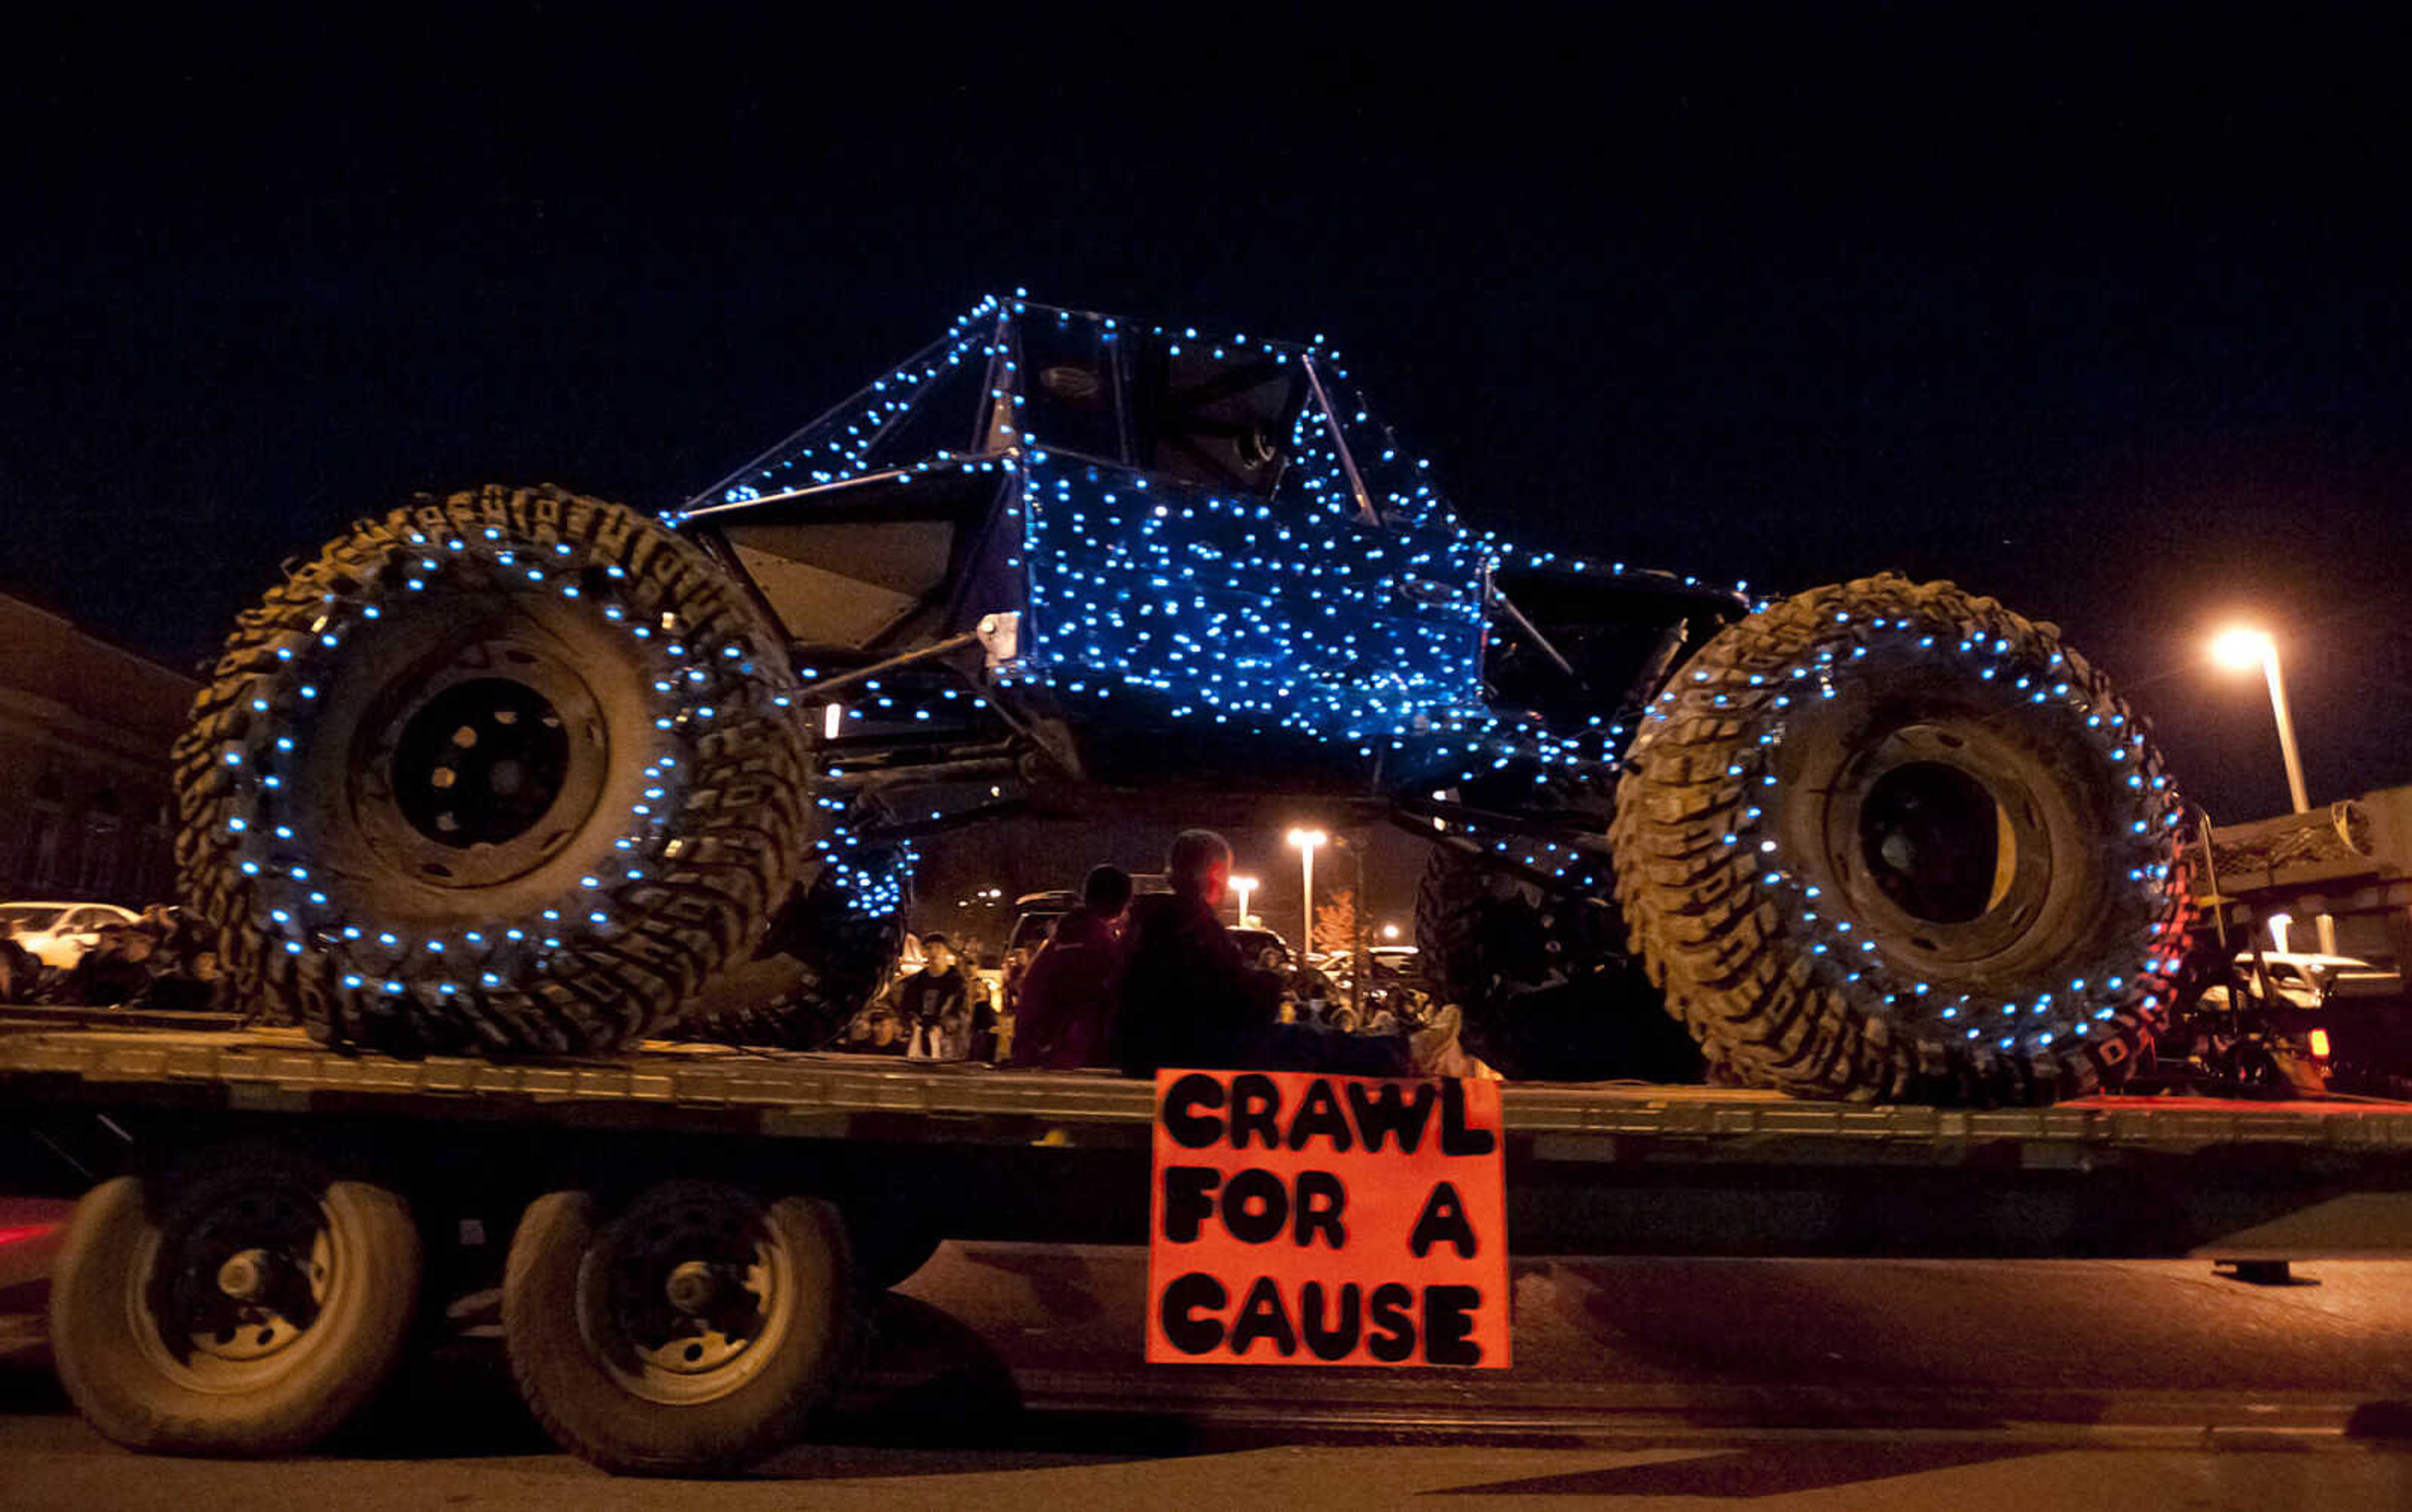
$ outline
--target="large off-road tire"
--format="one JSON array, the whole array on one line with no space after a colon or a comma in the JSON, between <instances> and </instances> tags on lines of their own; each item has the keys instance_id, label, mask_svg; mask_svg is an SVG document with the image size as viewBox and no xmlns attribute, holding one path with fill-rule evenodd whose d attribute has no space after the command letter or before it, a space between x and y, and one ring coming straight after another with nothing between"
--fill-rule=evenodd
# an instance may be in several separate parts
<instances>
[{"instance_id":1,"label":"large off-road tire","mask_svg":"<svg viewBox=\"0 0 2412 1512\"><path fill-rule=\"evenodd\" d=\"M552 1437L567 1451L613 1473L661 1475L728 1474L794 1441L846 1366L858 1328L858 1299L846 1227L833 1205L800 1196L767 1201L716 1182L664 1182L617 1204L581 1190L549 1193L525 1210L509 1249L502 1301L506 1351L524 1399Z\"/></svg>"},{"instance_id":2,"label":"large off-road tire","mask_svg":"<svg viewBox=\"0 0 2412 1512\"><path fill-rule=\"evenodd\" d=\"M359 523L241 619L177 748L180 874L187 903L218 929L234 1002L302 1021L321 1040L404 1050L581 1051L623 1046L664 1025L713 972L750 950L790 888L804 830L804 732L789 702L784 650L734 580L653 518L553 489L485 488Z\"/></svg>"},{"instance_id":3,"label":"large off-road tire","mask_svg":"<svg viewBox=\"0 0 2412 1512\"><path fill-rule=\"evenodd\" d=\"M1418 893L1416 920L1420 969L1439 999L1462 1007L1466 1048L1511 1079L1699 1081L1704 1074L1699 1051L1664 1007L1658 993L1625 952L1620 920L1605 901L1543 888L1534 881L1449 845L1432 849Z\"/></svg>"},{"instance_id":4,"label":"large off-road tire","mask_svg":"<svg viewBox=\"0 0 2412 1512\"><path fill-rule=\"evenodd\" d=\"M1710 1055L1754 1082L1817 1096L1949 1102L2045 1102L2113 1083L2161 1020L2185 947L2190 907L2179 841L2181 804L2139 719L2056 631L1952 587L1885 576L1807 592L1726 628L1653 704L1630 750L1613 835L1620 903L1651 972Z\"/></svg>"},{"instance_id":5,"label":"large off-road tire","mask_svg":"<svg viewBox=\"0 0 2412 1512\"><path fill-rule=\"evenodd\" d=\"M377 1393L400 1361L412 1330L423 1266L419 1236L403 1198L378 1184L337 1178L272 1148L213 1151L150 1182L129 1175L102 1183L79 1202L61 1254L51 1295L51 1335L61 1378L73 1401L101 1433L132 1448L181 1454L266 1455L304 1450L346 1424Z\"/></svg>"},{"instance_id":6,"label":"large off-road tire","mask_svg":"<svg viewBox=\"0 0 2412 1512\"><path fill-rule=\"evenodd\" d=\"M902 953L911 872L900 855L885 852L823 865L810 886L798 889L773 920L754 960L720 974L680 1019L674 1032L677 1037L751 1047L821 1050L837 1043L857 1014L889 984Z\"/></svg>"}]
</instances>

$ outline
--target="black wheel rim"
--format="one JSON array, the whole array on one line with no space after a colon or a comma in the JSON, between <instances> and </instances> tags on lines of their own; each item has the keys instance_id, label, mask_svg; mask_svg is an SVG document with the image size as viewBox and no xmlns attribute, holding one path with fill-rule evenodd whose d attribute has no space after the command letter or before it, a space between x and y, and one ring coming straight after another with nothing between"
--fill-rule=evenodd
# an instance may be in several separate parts
<instances>
[{"instance_id":1,"label":"black wheel rim","mask_svg":"<svg viewBox=\"0 0 2412 1512\"><path fill-rule=\"evenodd\" d=\"M1887 771L1872 784L1860 810L1860 861L1874 884L1900 909L1923 922L1947 925L1972 922L2000 903L2016 873L2017 836L2005 811L1985 785L1962 768L1934 761L1909 761Z\"/></svg>"},{"instance_id":2,"label":"black wheel rim","mask_svg":"<svg viewBox=\"0 0 2412 1512\"><path fill-rule=\"evenodd\" d=\"M1824 851L1840 917L1860 920L1857 932L1910 970L1943 983L1979 969L1991 972L2043 944L2055 860L2052 803L2028 780L2034 760L1977 720L1938 713L1900 725L1872 742L1838 774L1825 807Z\"/></svg>"},{"instance_id":3,"label":"black wheel rim","mask_svg":"<svg viewBox=\"0 0 2412 1512\"><path fill-rule=\"evenodd\" d=\"M263 1182L228 1192L205 1207L172 1215L147 1238L133 1270L140 1283L128 1299L136 1337L142 1351L162 1373L199 1390L229 1392L255 1388L293 1370L317 1346L322 1320L350 1280L346 1273L356 1242L334 1224L315 1196L294 1184Z\"/></svg>"},{"instance_id":4,"label":"black wheel rim","mask_svg":"<svg viewBox=\"0 0 2412 1512\"><path fill-rule=\"evenodd\" d=\"M411 827L425 839L458 849L506 843L523 835L543 818L559 796L569 772L570 743L559 712L537 689L509 678L480 678L453 684L424 703L405 723L392 757L395 802Z\"/></svg>"},{"instance_id":5,"label":"black wheel rim","mask_svg":"<svg viewBox=\"0 0 2412 1512\"><path fill-rule=\"evenodd\" d=\"M735 1191L678 1182L648 1191L601 1231L580 1270L580 1322L589 1346L625 1391L648 1401L676 1405L713 1401L736 1391L760 1374L793 1330L801 1280L796 1257L759 1205Z\"/></svg>"},{"instance_id":6,"label":"black wheel rim","mask_svg":"<svg viewBox=\"0 0 2412 1512\"><path fill-rule=\"evenodd\" d=\"M594 814L611 759L607 729L595 696L576 668L538 642L496 635L441 654L388 685L360 727L350 771L351 812L364 838L385 859L425 884L454 888L494 886L526 875L564 850Z\"/></svg>"}]
</instances>

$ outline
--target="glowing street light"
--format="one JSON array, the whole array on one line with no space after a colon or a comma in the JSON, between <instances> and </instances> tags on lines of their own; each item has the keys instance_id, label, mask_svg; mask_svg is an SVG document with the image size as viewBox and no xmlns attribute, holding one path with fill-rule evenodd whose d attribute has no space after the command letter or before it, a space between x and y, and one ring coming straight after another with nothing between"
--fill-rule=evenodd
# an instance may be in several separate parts
<instances>
[{"instance_id":1,"label":"glowing street light","mask_svg":"<svg viewBox=\"0 0 2412 1512\"><path fill-rule=\"evenodd\" d=\"M1400 927L1395 923L1385 923L1382 928L1382 932L1386 941L1395 941L1400 937L1401 932Z\"/></svg>"},{"instance_id":2,"label":"glowing street light","mask_svg":"<svg viewBox=\"0 0 2412 1512\"><path fill-rule=\"evenodd\" d=\"M2214 662L2231 670L2248 671L2258 667L2264 674L2280 741L2282 756L2294 813L2306 814L2310 806L2274 639L2266 632L2247 626L2234 626L2221 632L2211 641L2210 652ZM2322 953L2334 953L2334 927L2330 916L2322 915L2316 919Z\"/></svg>"},{"instance_id":3,"label":"glowing street light","mask_svg":"<svg viewBox=\"0 0 2412 1512\"><path fill-rule=\"evenodd\" d=\"M1240 927L1244 928L1250 924L1249 903L1259 884L1257 879L1252 876L1232 876L1228 885L1238 893L1238 920Z\"/></svg>"},{"instance_id":4,"label":"glowing street light","mask_svg":"<svg viewBox=\"0 0 2412 1512\"><path fill-rule=\"evenodd\" d=\"M1313 952L1313 878L1315 851L1328 842L1330 836L1322 829L1294 829L1287 833L1287 843L1301 850L1302 856L1303 932L1301 947L1302 955Z\"/></svg>"},{"instance_id":5,"label":"glowing street light","mask_svg":"<svg viewBox=\"0 0 2412 1512\"><path fill-rule=\"evenodd\" d=\"M2274 640L2267 633L2245 627L2233 627L2219 634L2211 644L2213 660L2232 670L2248 671L2258 667L2265 677L2277 728L2294 811L2301 815L2310 808Z\"/></svg>"}]
</instances>

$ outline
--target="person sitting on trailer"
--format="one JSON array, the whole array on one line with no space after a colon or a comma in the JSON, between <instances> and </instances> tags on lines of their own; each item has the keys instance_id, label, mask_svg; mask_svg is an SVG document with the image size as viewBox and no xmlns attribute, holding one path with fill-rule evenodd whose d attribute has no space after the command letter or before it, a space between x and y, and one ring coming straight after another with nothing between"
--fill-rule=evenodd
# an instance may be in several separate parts
<instances>
[{"instance_id":1,"label":"person sitting on trailer","mask_svg":"<svg viewBox=\"0 0 2412 1512\"><path fill-rule=\"evenodd\" d=\"M147 963L153 951L150 936L125 925L108 925L99 930L97 942L81 956L59 986L59 996L67 1004L88 1006L118 1006L133 1004L151 986L152 975Z\"/></svg>"},{"instance_id":2,"label":"person sitting on trailer","mask_svg":"<svg viewBox=\"0 0 2412 1512\"><path fill-rule=\"evenodd\" d=\"M1117 1057L1127 1077L1152 1077L1160 1067L1306 1071L1375 1077L1496 1076L1459 1044L1460 1014L1448 1007L1423 1031L1379 1035L1342 1034L1278 1020L1282 984L1275 975L1248 965L1216 914L1228 884L1232 857L1228 843L1213 831L1191 829L1175 838L1166 866L1173 891L1140 899L1130 909L1115 1031Z\"/></svg>"},{"instance_id":3,"label":"person sitting on trailer","mask_svg":"<svg viewBox=\"0 0 2412 1512\"><path fill-rule=\"evenodd\" d=\"M1068 1070L1105 1063L1109 1049L1115 977L1121 960L1121 923L1134 890L1131 876L1117 866L1099 865L1084 880L1081 903L1060 917L1020 983L1012 1064Z\"/></svg>"}]
</instances>

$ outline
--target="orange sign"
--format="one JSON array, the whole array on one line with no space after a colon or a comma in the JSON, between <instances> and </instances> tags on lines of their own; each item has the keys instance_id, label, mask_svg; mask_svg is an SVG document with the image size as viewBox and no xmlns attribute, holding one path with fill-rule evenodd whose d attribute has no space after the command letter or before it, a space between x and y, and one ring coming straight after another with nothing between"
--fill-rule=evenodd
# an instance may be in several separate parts
<instances>
[{"instance_id":1,"label":"orange sign","mask_svg":"<svg viewBox=\"0 0 2412 1512\"><path fill-rule=\"evenodd\" d=\"M1390 1080L1311 1074L1161 1070L1157 1075L1146 1358L1153 1363L1509 1366L1511 1353L1500 1084L1487 1080Z\"/></svg>"}]
</instances>

